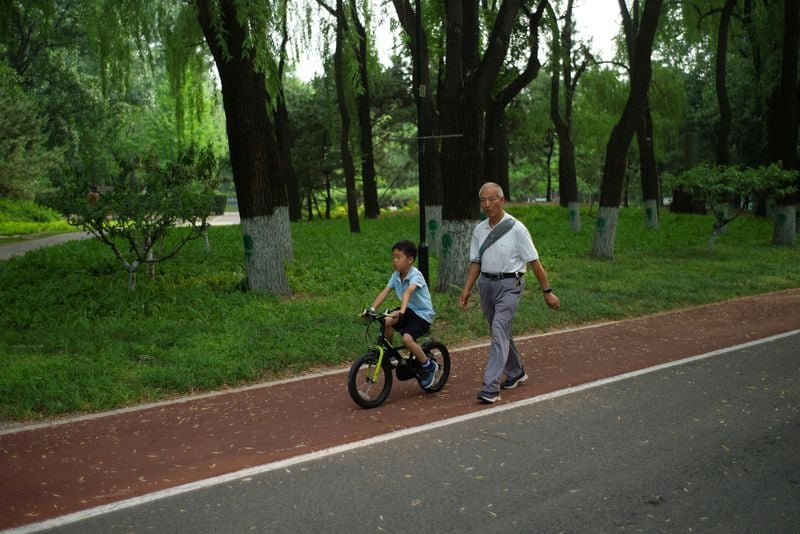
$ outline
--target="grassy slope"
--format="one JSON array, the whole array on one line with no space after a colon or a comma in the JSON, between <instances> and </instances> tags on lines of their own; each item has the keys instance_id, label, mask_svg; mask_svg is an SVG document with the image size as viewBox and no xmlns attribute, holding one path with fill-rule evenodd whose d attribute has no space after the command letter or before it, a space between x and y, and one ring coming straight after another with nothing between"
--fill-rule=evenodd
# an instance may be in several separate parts
<instances>
[{"instance_id":1,"label":"grassy slope","mask_svg":"<svg viewBox=\"0 0 800 534\"><path fill-rule=\"evenodd\" d=\"M390 246L397 239L418 237L418 219L401 215L363 222L361 234L350 235L345 219L292 225L295 259L287 268L293 295L290 299L244 293L241 239L238 227L214 227L210 232L212 252L206 255L200 242L192 242L175 260L159 265L157 279L151 280L140 274L135 294L127 293L126 276L108 249L93 239L35 251L0 264L0 419L22 420L75 412L101 410L193 392L272 378L311 369L345 364L364 349L363 329L356 315L384 285L391 271ZM799 249L770 247L771 222L748 217L737 219L716 244L714 257L707 256L706 243L712 221L710 217L663 214L659 231L646 231L641 209L621 210L615 261L590 260L593 218L584 212L585 230L576 234L569 230L564 209L548 206L509 208L529 226L563 308L557 313L548 310L536 290L527 292L514 323L516 332L541 331L598 320L617 319L738 296L796 287L800 279ZM486 335L486 327L477 305L464 313L457 305L457 293L433 293L438 315L433 334L453 346ZM431 257L431 276L435 285L437 260Z\"/></svg>"}]
</instances>

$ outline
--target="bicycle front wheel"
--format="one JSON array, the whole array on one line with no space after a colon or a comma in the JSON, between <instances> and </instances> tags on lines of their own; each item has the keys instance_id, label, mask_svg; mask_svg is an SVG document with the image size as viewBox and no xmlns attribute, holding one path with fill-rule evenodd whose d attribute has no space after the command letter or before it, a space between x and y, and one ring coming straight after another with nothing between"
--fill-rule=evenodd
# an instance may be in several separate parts
<instances>
[{"instance_id":1,"label":"bicycle front wheel","mask_svg":"<svg viewBox=\"0 0 800 534\"><path fill-rule=\"evenodd\" d=\"M348 376L348 391L352 399L360 406L364 408L373 408L382 404L389 395L392 385L392 370L386 358L379 368L378 364L379 355L373 351L361 356L352 364Z\"/></svg>"}]
</instances>

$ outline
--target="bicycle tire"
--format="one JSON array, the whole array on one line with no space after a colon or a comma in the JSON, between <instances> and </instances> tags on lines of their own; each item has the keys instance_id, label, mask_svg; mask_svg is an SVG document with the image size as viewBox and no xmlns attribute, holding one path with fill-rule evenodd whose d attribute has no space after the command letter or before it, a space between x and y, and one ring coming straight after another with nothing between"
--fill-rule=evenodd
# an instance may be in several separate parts
<instances>
[{"instance_id":1,"label":"bicycle tire","mask_svg":"<svg viewBox=\"0 0 800 534\"><path fill-rule=\"evenodd\" d=\"M451 362L449 352L447 348L443 343L436 341L432 341L424 344L422 348L427 356L434 359L439 366L435 386L427 388L423 388L423 391L430 393L438 392L444 387L449 377L451 366Z\"/></svg>"},{"instance_id":2,"label":"bicycle tire","mask_svg":"<svg viewBox=\"0 0 800 534\"><path fill-rule=\"evenodd\" d=\"M387 398L391 390L393 378L392 369L386 358L378 371L377 379L373 381L375 369L379 356L377 352L370 352L358 357L351 366L348 375L348 392L355 403L364 408L374 408L381 405Z\"/></svg>"}]
</instances>

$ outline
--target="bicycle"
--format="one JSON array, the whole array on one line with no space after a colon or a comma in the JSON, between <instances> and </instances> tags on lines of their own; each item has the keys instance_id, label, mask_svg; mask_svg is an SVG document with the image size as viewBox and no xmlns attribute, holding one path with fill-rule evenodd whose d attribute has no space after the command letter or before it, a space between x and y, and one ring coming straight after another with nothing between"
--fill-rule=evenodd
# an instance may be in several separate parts
<instances>
[{"instance_id":1,"label":"bicycle","mask_svg":"<svg viewBox=\"0 0 800 534\"><path fill-rule=\"evenodd\" d=\"M403 346L393 346L384 336L384 320L389 314L388 310L381 313L366 310L362 315L366 322L366 330L365 337L369 346L368 351L355 360L348 373L348 391L355 403L364 408L374 408L381 405L388 397L393 384L393 373L399 380L404 381L416 378L419 382L421 378L419 373L421 365L413 355ZM428 358L433 358L439 366L433 386L422 389L428 393L440 391L447 382L450 372L450 355L444 343L435 340L428 336L420 345ZM370 330L377 322L380 326L375 341L371 341Z\"/></svg>"}]
</instances>

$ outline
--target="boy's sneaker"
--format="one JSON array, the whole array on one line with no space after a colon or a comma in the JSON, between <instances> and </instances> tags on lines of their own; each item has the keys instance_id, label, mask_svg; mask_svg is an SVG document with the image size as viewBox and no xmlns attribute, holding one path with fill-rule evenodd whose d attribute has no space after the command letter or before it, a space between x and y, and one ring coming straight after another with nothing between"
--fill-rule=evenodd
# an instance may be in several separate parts
<instances>
[{"instance_id":1,"label":"boy's sneaker","mask_svg":"<svg viewBox=\"0 0 800 534\"><path fill-rule=\"evenodd\" d=\"M521 373L518 377L514 378L507 377L505 381L501 384L501 388L506 389L512 389L523 383L527 381L528 377L523 368Z\"/></svg>"},{"instance_id":2,"label":"boy's sneaker","mask_svg":"<svg viewBox=\"0 0 800 534\"><path fill-rule=\"evenodd\" d=\"M501 398L500 397L499 392L491 392L482 390L477 394L477 399L483 402L488 403L494 403Z\"/></svg>"},{"instance_id":3,"label":"boy's sneaker","mask_svg":"<svg viewBox=\"0 0 800 534\"><path fill-rule=\"evenodd\" d=\"M432 359L429 358L426 362L426 364L421 367L422 377L420 381L420 384L423 389L428 389L434 387L436 384L436 374L439 368L438 364Z\"/></svg>"}]
</instances>

